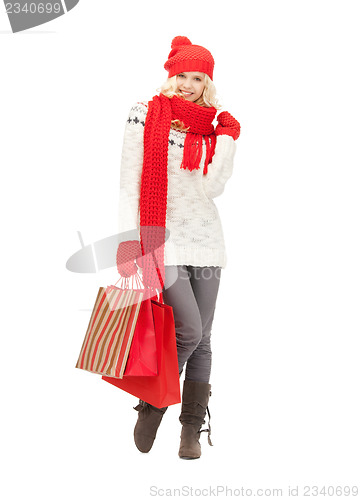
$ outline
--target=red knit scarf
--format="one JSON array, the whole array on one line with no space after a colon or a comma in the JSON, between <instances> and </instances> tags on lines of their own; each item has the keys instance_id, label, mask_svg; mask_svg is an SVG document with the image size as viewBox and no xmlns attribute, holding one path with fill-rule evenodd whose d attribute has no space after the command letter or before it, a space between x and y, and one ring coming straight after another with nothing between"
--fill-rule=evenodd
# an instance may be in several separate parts
<instances>
[{"instance_id":1,"label":"red knit scarf","mask_svg":"<svg viewBox=\"0 0 360 500\"><path fill-rule=\"evenodd\" d=\"M145 285L161 290L164 286L165 277L164 254L166 216L167 202L167 180L168 146L169 134L172 120L180 120L188 129L185 140L183 157L181 168L192 170L199 169L202 155L202 140L204 135L206 147L206 154L203 174L207 174L207 166L211 161L215 150L216 138L212 123L217 111L215 107L205 107L176 96L169 98L162 94L154 96L150 102L149 100L144 132L144 154L140 194L140 236L143 258L143 277Z\"/></svg>"}]
</instances>

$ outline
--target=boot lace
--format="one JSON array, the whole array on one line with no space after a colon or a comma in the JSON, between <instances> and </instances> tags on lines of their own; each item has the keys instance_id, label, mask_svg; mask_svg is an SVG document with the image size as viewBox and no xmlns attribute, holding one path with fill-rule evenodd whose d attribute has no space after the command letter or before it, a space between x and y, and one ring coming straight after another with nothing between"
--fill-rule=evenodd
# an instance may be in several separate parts
<instances>
[{"instance_id":1,"label":"boot lace","mask_svg":"<svg viewBox=\"0 0 360 500\"><path fill-rule=\"evenodd\" d=\"M211 434L211 429L210 422L211 416L209 411L209 407L207 405L207 411L209 419L208 420L208 427L209 428L200 430L200 434L202 432L208 432L208 442L210 446L213 446L210 436Z\"/></svg>"}]
</instances>

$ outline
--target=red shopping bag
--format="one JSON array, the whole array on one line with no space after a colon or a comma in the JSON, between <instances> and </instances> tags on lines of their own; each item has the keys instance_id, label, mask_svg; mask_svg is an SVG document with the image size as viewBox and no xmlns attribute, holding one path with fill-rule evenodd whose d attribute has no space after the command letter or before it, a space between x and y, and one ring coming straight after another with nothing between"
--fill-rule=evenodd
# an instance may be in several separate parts
<instances>
[{"instance_id":1,"label":"red shopping bag","mask_svg":"<svg viewBox=\"0 0 360 500\"><path fill-rule=\"evenodd\" d=\"M140 310L136 325L124 374L124 376L154 376L158 374L156 343L156 338L151 299L147 299L142 301Z\"/></svg>"},{"instance_id":2,"label":"red shopping bag","mask_svg":"<svg viewBox=\"0 0 360 500\"><path fill-rule=\"evenodd\" d=\"M107 376L101 376L104 380L150 404L159 408L181 402L179 376L176 341L175 325L172 307L151 298L151 306L153 315L156 337L156 343L158 366L158 374L154 376L125 376L121 379Z\"/></svg>"}]
</instances>

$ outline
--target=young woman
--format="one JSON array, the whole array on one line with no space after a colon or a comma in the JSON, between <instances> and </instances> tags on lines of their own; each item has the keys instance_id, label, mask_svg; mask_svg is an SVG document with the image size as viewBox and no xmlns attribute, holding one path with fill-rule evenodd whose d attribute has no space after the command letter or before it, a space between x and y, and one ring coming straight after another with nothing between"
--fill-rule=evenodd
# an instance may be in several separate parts
<instances>
[{"instance_id":1,"label":"young woman","mask_svg":"<svg viewBox=\"0 0 360 500\"><path fill-rule=\"evenodd\" d=\"M121 194L123 210L120 215L121 230L137 228L141 234L142 251L137 240L126 241L119 244L117 259L119 274L127 277L137 272L136 262L142 269L146 287L162 290L164 302L173 308L175 323L179 368L179 375L185 369L180 420L182 426L179 456L185 459L199 458L201 454L199 439L208 406L210 391L211 350L210 339L221 271L226 266L226 254L220 218L213 199L223 192L225 184L232 174L236 140L240 134L240 124L227 112L220 113L217 118L218 123L215 128L212 123L219 108L213 81L214 60L210 52L202 46L193 45L187 37L179 36L173 39L169 56L164 66L169 76L159 93L148 102L138 102L131 109L125 130L121 169ZM140 400L137 410L138 418L134 432L135 443L140 451L146 453L151 449L160 423L167 408L157 408ZM157 267L153 267L152 257L156 248ZM165 228L170 232L169 238L165 241ZM209 425L208 440L211 445Z\"/></svg>"}]
</instances>

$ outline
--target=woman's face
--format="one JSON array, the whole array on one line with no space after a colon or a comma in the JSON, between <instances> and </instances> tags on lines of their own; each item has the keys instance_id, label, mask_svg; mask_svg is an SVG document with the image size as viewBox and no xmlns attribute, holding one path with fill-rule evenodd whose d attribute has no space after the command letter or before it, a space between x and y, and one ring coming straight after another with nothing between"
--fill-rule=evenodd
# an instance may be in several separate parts
<instances>
[{"instance_id":1,"label":"woman's face","mask_svg":"<svg viewBox=\"0 0 360 500\"><path fill-rule=\"evenodd\" d=\"M185 97L185 99L193 102L197 101L201 96L203 92L205 85L205 74L201 72L184 72L178 74L176 78L177 87L179 92Z\"/></svg>"}]
</instances>

